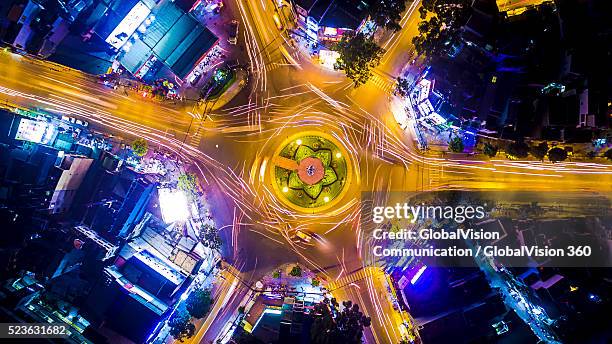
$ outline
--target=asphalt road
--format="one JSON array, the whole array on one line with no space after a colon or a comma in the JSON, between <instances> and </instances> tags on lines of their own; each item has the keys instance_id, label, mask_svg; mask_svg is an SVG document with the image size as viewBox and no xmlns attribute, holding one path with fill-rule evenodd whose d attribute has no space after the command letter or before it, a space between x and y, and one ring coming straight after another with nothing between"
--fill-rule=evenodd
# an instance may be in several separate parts
<instances>
[{"instance_id":1,"label":"asphalt road","mask_svg":"<svg viewBox=\"0 0 612 344\"><path fill-rule=\"evenodd\" d=\"M341 73L323 69L292 48L288 40L275 26L270 13L271 1L229 1L226 6L240 17L241 26L240 41L248 53L240 58L249 65L251 75L249 87L223 109L214 111L202 121L203 108L191 103L172 104L155 102L130 91L110 89L96 82L94 77L56 65L4 52L0 53L0 103L85 118L93 126L129 139L143 137L194 164L207 186L216 220L223 232L226 256L242 273L244 280L253 282L279 264L298 261L318 271L331 282L364 267L363 257L368 254L359 220L360 193L364 191L380 191L380 201L384 203L389 191L424 191L438 189L565 191L596 192L609 191L612 187L612 166L574 162L554 164L525 161L478 161L468 157L442 158L423 156L415 146L412 134L399 128L389 109L389 94L394 78L408 60L418 21L416 5L409 10L402 21L404 28L383 43L387 51L371 82L355 90ZM321 131L336 137L349 152L354 176L346 186L349 190L334 209L321 213L305 214L289 210L276 198L267 173L274 150L288 136L305 131ZM391 309L380 281L370 275L350 289L337 291L339 298L349 298L363 306L364 311L372 317L372 325L365 335L370 343L398 342L400 334L398 320ZM231 310L239 305L247 288L233 280L221 288L224 302L215 312L215 317L200 327L196 339L213 340L232 316ZM322 239L313 246L302 244L291 239L288 232L296 227L321 234Z\"/></svg>"}]
</instances>

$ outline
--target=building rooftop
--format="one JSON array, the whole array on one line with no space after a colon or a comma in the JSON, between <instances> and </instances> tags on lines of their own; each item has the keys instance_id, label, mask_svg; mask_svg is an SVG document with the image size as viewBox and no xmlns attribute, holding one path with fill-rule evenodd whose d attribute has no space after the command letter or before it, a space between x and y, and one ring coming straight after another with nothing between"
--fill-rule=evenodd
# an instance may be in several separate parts
<instances>
[{"instance_id":1,"label":"building rooftop","mask_svg":"<svg viewBox=\"0 0 612 344\"><path fill-rule=\"evenodd\" d=\"M216 43L218 39L211 31L197 21L194 17L180 9L175 3L166 2L153 9L155 19L145 33L140 37L136 39L130 49L119 58L121 62L127 70L134 74L148 61L152 54L159 60L166 64L179 78L183 78L196 66L198 62Z\"/></svg>"},{"instance_id":2,"label":"building rooftop","mask_svg":"<svg viewBox=\"0 0 612 344\"><path fill-rule=\"evenodd\" d=\"M309 16L316 20L320 26L339 28L356 29L367 16L364 10L365 4L362 2L358 2L343 0L297 0L296 4L306 10Z\"/></svg>"}]
</instances>

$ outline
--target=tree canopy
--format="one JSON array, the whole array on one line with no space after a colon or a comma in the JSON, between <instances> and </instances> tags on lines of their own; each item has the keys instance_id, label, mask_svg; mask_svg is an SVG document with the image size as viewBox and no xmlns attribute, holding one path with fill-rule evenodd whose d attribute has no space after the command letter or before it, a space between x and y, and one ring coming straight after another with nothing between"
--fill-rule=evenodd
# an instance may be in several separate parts
<instances>
[{"instance_id":1,"label":"tree canopy","mask_svg":"<svg viewBox=\"0 0 612 344\"><path fill-rule=\"evenodd\" d=\"M195 174L191 173L183 173L179 175L178 180L178 185L177 183L178 188L188 193L194 193L197 187L197 177Z\"/></svg>"},{"instance_id":2,"label":"tree canopy","mask_svg":"<svg viewBox=\"0 0 612 344\"><path fill-rule=\"evenodd\" d=\"M407 97L409 93L410 89L410 84L407 78L398 77L396 78L397 86L396 84L395 94L401 97Z\"/></svg>"},{"instance_id":3,"label":"tree canopy","mask_svg":"<svg viewBox=\"0 0 612 344\"><path fill-rule=\"evenodd\" d=\"M311 330L311 342L314 344L334 344L338 343L353 344L357 344L362 342L363 332L363 328L370 326L371 320L362 313L358 305L348 301L342 303L342 310L339 310L339 305L335 298L329 299L325 298L324 300L314 306L312 313L314 320Z\"/></svg>"},{"instance_id":4,"label":"tree canopy","mask_svg":"<svg viewBox=\"0 0 612 344\"><path fill-rule=\"evenodd\" d=\"M302 275L302 269L299 265L295 265L291 270L289 274L290 275L296 277L301 277Z\"/></svg>"},{"instance_id":5,"label":"tree canopy","mask_svg":"<svg viewBox=\"0 0 612 344\"><path fill-rule=\"evenodd\" d=\"M550 161L553 162L557 162L566 160L568 156L567 152L563 149L558 147L554 147L548 151L548 156Z\"/></svg>"},{"instance_id":6,"label":"tree canopy","mask_svg":"<svg viewBox=\"0 0 612 344\"><path fill-rule=\"evenodd\" d=\"M492 157L496 156L498 151L498 147L488 142L487 141L484 145L483 149L483 153L488 156L492 158Z\"/></svg>"},{"instance_id":7,"label":"tree canopy","mask_svg":"<svg viewBox=\"0 0 612 344\"><path fill-rule=\"evenodd\" d=\"M177 340L182 341L185 339L190 338L195 334L195 327L190 321L190 316L187 312L184 307L179 307L169 320L168 324L170 328L169 332L171 336Z\"/></svg>"},{"instance_id":8,"label":"tree canopy","mask_svg":"<svg viewBox=\"0 0 612 344\"><path fill-rule=\"evenodd\" d=\"M528 155L529 150L529 146L525 143L522 141L517 141L519 142L514 142L508 145L506 149L506 153L511 156L513 157L520 158L526 158Z\"/></svg>"},{"instance_id":9,"label":"tree canopy","mask_svg":"<svg viewBox=\"0 0 612 344\"><path fill-rule=\"evenodd\" d=\"M464 151L464 144L461 138L457 136L455 136L449 141L448 146L448 147L451 152L460 153Z\"/></svg>"},{"instance_id":10,"label":"tree canopy","mask_svg":"<svg viewBox=\"0 0 612 344\"><path fill-rule=\"evenodd\" d=\"M207 247L213 250L219 251L222 245L222 241L220 236L219 231L216 227L206 224L202 226L201 233L202 244Z\"/></svg>"},{"instance_id":11,"label":"tree canopy","mask_svg":"<svg viewBox=\"0 0 612 344\"><path fill-rule=\"evenodd\" d=\"M545 157L548 152L548 145L546 142L542 142L538 145L530 148L530 153L539 160L544 160Z\"/></svg>"},{"instance_id":12,"label":"tree canopy","mask_svg":"<svg viewBox=\"0 0 612 344\"><path fill-rule=\"evenodd\" d=\"M399 31L402 27L398 24L401 20L401 15L406 9L406 0L378 0L374 1L371 1L368 9L368 13L373 21L380 27L395 31Z\"/></svg>"},{"instance_id":13,"label":"tree canopy","mask_svg":"<svg viewBox=\"0 0 612 344\"><path fill-rule=\"evenodd\" d=\"M185 302L187 311L192 317L200 319L204 317L209 311L213 302L211 295L211 291L208 289L196 289L189 295Z\"/></svg>"},{"instance_id":14,"label":"tree canopy","mask_svg":"<svg viewBox=\"0 0 612 344\"><path fill-rule=\"evenodd\" d=\"M429 57L441 56L445 52L451 47L458 42L460 35L460 29L466 22L469 17L471 1L467 0L423 0L421 8L419 9L421 20L418 27L419 34L413 38L413 43L418 54L423 54Z\"/></svg>"},{"instance_id":15,"label":"tree canopy","mask_svg":"<svg viewBox=\"0 0 612 344\"><path fill-rule=\"evenodd\" d=\"M141 138L133 141L131 146L134 153L136 155L140 157L145 156L148 151L148 145L147 141Z\"/></svg>"},{"instance_id":16,"label":"tree canopy","mask_svg":"<svg viewBox=\"0 0 612 344\"><path fill-rule=\"evenodd\" d=\"M367 82L372 75L371 69L377 67L385 50L380 47L373 41L372 37L368 37L362 33L347 32L343 35L341 39L333 48L340 56L334 65L334 69L344 71L347 77L353 81L355 88Z\"/></svg>"}]
</instances>

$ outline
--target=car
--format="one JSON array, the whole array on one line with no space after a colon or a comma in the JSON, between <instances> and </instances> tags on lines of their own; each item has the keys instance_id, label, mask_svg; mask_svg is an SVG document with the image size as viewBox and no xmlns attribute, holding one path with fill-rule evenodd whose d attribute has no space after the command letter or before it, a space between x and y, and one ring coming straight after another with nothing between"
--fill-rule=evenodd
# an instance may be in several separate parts
<instances>
[{"instance_id":1,"label":"car","mask_svg":"<svg viewBox=\"0 0 612 344\"><path fill-rule=\"evenodd\" d=\"M275 13L273 16L273 19L276 26L279 30L283 30L283 26L278 15L278 14Z\"/></svg>"},{"instance_id":2,"label":"car","mask_svg":"<svg viewBox=\"0 0 612 344\"><path fill-rule=\"evenodd\" d=\"M230 27L228 41L230 44L235 45L237 42L237 38L239 31L239 24L237 20L232 20L230 24Z\"/></svg>"},{"instance_id":3,"label":"car","mask_svg":"<svg viewBox=\"0 0 612 344\"><path fill-rule=\"evenodd\" d=\"M190 85L194 86L200 79L202 75L199 71L194 71L190 77L189 77L187 81L188 81Z\"/></svg>"},{"instance_id":4,"label":"car","mask_svg":"<svg viewBox=\"0 0 612 344\"><path fill-rule=\"evenodd\" d=\"M310 242L312 238L312 235L308 233L304 232L300 230L296 230L295 235L296 236L302 240L306 242Z\"/></svg>"},{"instance_id":5,"label":"car","mask_svg":"<svg viewBox=\"0 0 612 344\"><path fill-rule=\"evenodd\" d=\"M75 119L74 124L79 125L83 127L86 127L90 124L86 121L84 121L77 119Z\"/></svg>"}]
</instances>

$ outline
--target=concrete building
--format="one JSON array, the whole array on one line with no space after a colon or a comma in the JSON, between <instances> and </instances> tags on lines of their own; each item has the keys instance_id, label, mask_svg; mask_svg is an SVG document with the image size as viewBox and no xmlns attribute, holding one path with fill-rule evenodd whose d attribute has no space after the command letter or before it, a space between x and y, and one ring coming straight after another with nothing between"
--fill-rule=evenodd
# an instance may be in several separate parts
<instances>
[{"instance_id":1,"label":"concrete building","mask_svg":"<svg viewBox=\"0 0 612 344\"><path fill-rule=\"evenodd\" d=\"M199 63L218 42L218 38L192 15L186 12L173 2L165 1L152 9L148 26L140 28L122 47L118 59L128 71L138 77L143 78L149 73L157 70L156 65L162 64L180 79L184 79Z\"/></svg>"},{"instance_id":2,"label":"concrete building","mask_svg":"<svg viewBox=\"0 0 612 344\"><path fill-rule=\"evenodd\" d=\"M115 234L124 239L129 237L132 230L137 223L142 220L152 196L156 188L156 183L150 182L142 178L133 180L126 196L114 218L114 221L110 231Z\"/></svg>"},{"instance_id":3,"label":"concrete building","mask_svg":"<svg viewBox=\"0 0 612 344\"><path fill-rule=\"evenodd\" d=\"M109 327L136 342L143 342L155 326L180 297L199 268L201 259L193 251L196 245L195 241L188 245L183 239L177 243L173 242L172 232L147 212L141 223L137 225L132 237L119 252L114 264L103 270L110 283L98 285L88 300L90 312L94 313L93 318L97 322L104 323ZM106 301L102 305L100 298ZM134 316L139 319L131 321Z\"/></svg>"},{"instance_id":4,"label":"concrete building","mask_svg":"<svg viewBox=\"0 0 612 344\"><path fill-rule=\"evenodd\" d=\"M53 193L49 207L50 213L55 214L66 212L70 207L76 193L93 161L93 159L79 157L80 156L65 155L58 167L63 171L58 181L58 183Z\"/></svg>"},{"instance_id":5,"label":"concrete building","mask_svg":"<svg viewBox=\"0 0 612 344\"><path fill-rule=\"evenodd\" d=\"M497 5L499 12L504 14L508 17L518 16L527 11L531 9L536 8L544 4L548 4L550 5L555 4L553 0L496 0Z\"/></svg>"},{"instance_id":6,"label":"concrete building","mask_svg":"<svg viewBox=\"0 0 612 344\"><path fill-rule=\"evenodd\" d=\"M338 41L346 31L358 31L363 25L367 17L367 3L363 2L355 2L343 0L293 0L292 3L297 19L298 26L312 42Z\"/></svg>"},{"instance_id":7,"label":"concrete building","mask_svg":"<svg viewBox=\"0 0 612 344\"><path fill-rule=\"evenodd\" d=\"M42 8L39 4L31 1L31 0L24 4L16 4L12 6L7 16L7 20L10 27L9 33L4 37L4 41L19 50L25 50L28 41L32 33L30 24L41 10Z\"/></svg>"}]
</instances>

